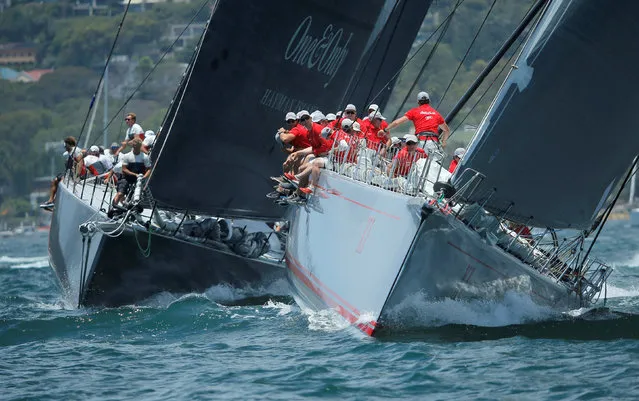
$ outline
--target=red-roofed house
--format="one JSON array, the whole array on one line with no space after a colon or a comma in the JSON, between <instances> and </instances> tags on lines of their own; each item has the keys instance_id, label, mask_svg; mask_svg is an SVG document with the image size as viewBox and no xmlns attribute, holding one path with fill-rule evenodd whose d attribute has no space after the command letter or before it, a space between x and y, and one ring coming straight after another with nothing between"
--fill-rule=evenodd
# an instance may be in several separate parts
<instances>
[{"instance_id":1,"label":"red-roofed house","mask_svg":"<svg viewBox=\"0 0 639 401\"><path fill-rule=\"evenodd\" d=\"M41 76L54 71L53 69L35 69L37 70L25 71L26 74L33 78L33 82L36 82L40 80Z\"/></svg>"}]
</instances>

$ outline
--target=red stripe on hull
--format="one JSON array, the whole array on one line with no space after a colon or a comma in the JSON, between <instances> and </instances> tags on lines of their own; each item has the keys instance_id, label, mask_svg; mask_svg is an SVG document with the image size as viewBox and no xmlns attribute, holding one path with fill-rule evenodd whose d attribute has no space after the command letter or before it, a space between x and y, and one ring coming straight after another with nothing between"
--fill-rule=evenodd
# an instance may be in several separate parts
<instances>
[{"instance_id":1,"label":"red stripe on hull","mask_svg":"<svg viewBox=\"0 0 639 401\"><path fill-rule=\"evenodd\" d=\"M286 260L289 267L295 276L307 287L311 290L324 302L330 307L335 309L340 315L367 335L372 336L377 326L377 322L373 320L365 323L359 322L360 314L358 310L350 305L325 285L307 269L289 253L287 253ZM327 296L328 292L332 296ZM313 283L314 280L317 284Z\"/></svg>"}]
</instances>

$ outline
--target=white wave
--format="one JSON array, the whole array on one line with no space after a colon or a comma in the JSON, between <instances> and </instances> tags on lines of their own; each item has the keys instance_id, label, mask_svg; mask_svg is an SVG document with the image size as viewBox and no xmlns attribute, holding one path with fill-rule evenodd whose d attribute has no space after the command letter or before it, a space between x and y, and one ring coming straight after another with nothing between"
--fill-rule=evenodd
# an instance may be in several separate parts
<instances>
[{"instance_id":1,"label":"white wave","mask_svg":"<svg viewBox=\"0 0 639 401\"><path fill-rule=\"evenodd\" d=\"M634 254L631 258L613 263L613 267L627 267L634 268L639 267L639 253Z\"/></svg>"},{"instance_id":2,"label":"white wave","mask_svg":"<svg viewBox=\"0 0 639 401\"><path fill-rule=\"evenodd\" d=\"M59 302L52 304L45 303L41 302L37 302L34 306L35 308L48 311L70 310L74 310L77 308L74 308L70 305L62 301L59 301Z\"/></svg>"},{"instance_id":3,"label":"white wave","mask_svg":"<svg viewBox=\"0 0 639 401\"><path fill-rule=\"evenodd\" d=\"M12 264L15 263L33 263L45 260L45 261L49 259L45 256L31 257L13 257L5 255L1 255L3 256L0 256L0 263Z\"/></svg>"},{"instance_id":4,"label":"white wave","mask_svg":"<svg viewBox=\"0 0 639 401\"><path fill-rule=\"evenodd\" d=\"M504 298L498 301L488 300L460 301L451 299L435 301L429 300L425 294L421 293L413 294L389 312L389 319L402 326L422 326L435 327L450 324L465 324L488 327L494 327L510 325L546 319L558 313L548 307L538 305L528 296L515 292L510 291L505 293Z\"/></svg>"},{"instance_id":5,"label":"white wave","mask_svg":"<svg viewBox=\"0 0 639 401\"><path fill-rule=\"evenodd\" d=\"M279 279L265 286L247 287L237 288L226 284L216 285L207 289L204 295L211 300L217 302L231 302L248 298L269 295L287 296L290 293L288 283L285 279Z\"/></svg>"},{"instance_id":6,"label":"white wave","mask_svg":"<svg viewBox=\"0 0 639 401\"><path fill-rule=\"evenodd\" d=\"M35 261L37 262L19 264L15 265L11 265L10 268L15 269L39 268L48 267L49 263L47 258L43 259L45 260Z\"/></svg>"},{"instance_id":7,"label":"white wave","mask_svg":"<svg viewBox=\"0 0 639 401\"><path fill-rule=\"evenodd\" d=\"M284 303L275 301L269 299L265 305L262 307L266 309L271 309L278 310L278 316L283 316L288 314L293 310L294 306L294 305Z\"/></svg>"},{"instance_id":8,"label":"white wave","mask_svg":"<svg viewBox=\"0 0 639 401\"><path fill-rule=\"evenodd\" d=\"M351 327L350 323L333 309L327 309L316 311L306 308L301 308L303 314L307 317L309 330L315 331L332 332L344 330Z\"/></svg>"},{"instance_id":9,"label":"white wave","mask_svg":"<svg viewBox=\"0 0 639 401\"><path fill-rule=\"evenodd\" d=\"M607 289L607 298L631 297L635 297L639 296L639 288L634 286L629 289L620 288L612 285L608 284ZM602 292L601 297L605 296Z\"/></svg>"}]
</instances>

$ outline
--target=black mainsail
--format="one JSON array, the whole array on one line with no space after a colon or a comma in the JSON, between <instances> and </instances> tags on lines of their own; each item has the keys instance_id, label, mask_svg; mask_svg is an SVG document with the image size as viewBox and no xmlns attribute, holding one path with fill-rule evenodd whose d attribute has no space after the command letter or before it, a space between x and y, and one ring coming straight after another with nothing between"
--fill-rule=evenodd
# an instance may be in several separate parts
<instances>
[{"instance_id":1,"label":"black mainsail","mask_svg":"<svg viewBox=\"0 0 639 401\"><path fill-rule=\"evenodd\" d=\"M285 112L304 109L330 111L336 108L364 51L384 1L378 0L343 3L336 0L262 1L219 0L204 34L198 56L191 70L178 105L171 108L175 113L173 121L166 121L160 150L156 149L157 160L149 183L153 196L159 206L187 210L192 213L269 219L281 217L282 211L263 195L272 189L268 176L279 172L284 155L276 146L273 138L274 128L282 125Z\"/></svg>"},{"instance_id":2,"label":"black mainsail","mask_svg":"<svg viewBox=\"0 0 639 401\"><path fill-rule=\"evenodd\" d=\"M639 2L628 0L609 2L602 0L582 1L559 0L551 2L529 38L516 63L480 126L467 154L453 178L456 187L460 187L470 175L462 173L468 168L481 172L485 177L478 189L466 200L485 203L486 209L509 219L540 227L585 229L590 227L639 151L639 136L633 131L639 122L635 109L639 101L639 75L635 72L639 59L639 24L635 21L639 11Z\"/></svg>"}]
</instances>

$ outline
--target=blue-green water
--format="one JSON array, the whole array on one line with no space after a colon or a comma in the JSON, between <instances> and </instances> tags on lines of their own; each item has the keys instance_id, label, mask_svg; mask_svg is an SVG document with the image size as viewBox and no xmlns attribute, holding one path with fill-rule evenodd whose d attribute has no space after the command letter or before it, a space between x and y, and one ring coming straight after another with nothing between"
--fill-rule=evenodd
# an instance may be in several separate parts
<instances>
[{"instance_id":1,"label":"blue-green water","mask_svg":"<svg viewBox=\"0 0 639 401\"><path fill-rule=\"evenodd\" d=\"M595 252L615 265L606 308L559 315L537 306L524 297L510 295L499 303L428 303L416 298L407 311L421 328L386 334L376 340L361 336L331 312L311 313L300 310L287 295L286 282L269 290L280 295L270 298L252 297L253 303L234 301L254 295L216 286L205 293L176 296L164 293L139 305L112 309L74 309L65 303L46 259L46 236L0 238L0 400L37 399L49 400L124 399L174 400L179 399L297 399L307 397L346 399L481 399L538 400L639 399L639 230L621 222L609 222Z\"/></svg>"}]
</instances>

